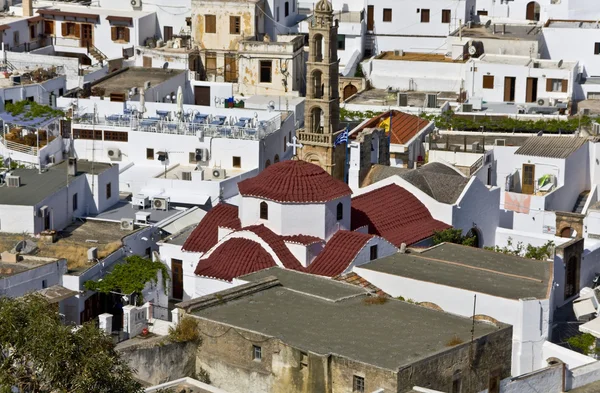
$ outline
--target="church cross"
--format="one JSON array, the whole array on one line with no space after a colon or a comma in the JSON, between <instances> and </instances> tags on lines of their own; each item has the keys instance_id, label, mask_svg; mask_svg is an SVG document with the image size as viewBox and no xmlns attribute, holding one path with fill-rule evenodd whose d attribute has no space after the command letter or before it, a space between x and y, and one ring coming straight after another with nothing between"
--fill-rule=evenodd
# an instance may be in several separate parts
<instances>
[{"instance_id":1,"label":"church cross","mask_svg":"<svg viewBox=\"0 0 600 393\"><path fill-rule=\"evenodd\" d=\"M289 147L292 147L293 151L293 156L296 156L297 154L297 148L301 148L304 146L299 142L297 142L297 139L295 135L292 139L293 142L287 142L287 144L285 144Z\"/></svg>"}]
</instances>

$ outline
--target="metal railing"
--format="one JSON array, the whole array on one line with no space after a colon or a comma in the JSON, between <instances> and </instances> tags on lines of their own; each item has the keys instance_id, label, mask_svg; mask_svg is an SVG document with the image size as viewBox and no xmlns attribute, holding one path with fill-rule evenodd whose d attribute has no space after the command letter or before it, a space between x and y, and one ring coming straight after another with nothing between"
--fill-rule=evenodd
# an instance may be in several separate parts
<instances>
[{"instance_id":1,"label":"metal railing","mask_svg":"<svg viewBox=\"0 0 600 393\"><path fill-rule=\"evenodd\" d=\"M483 166L484 158L482 155L476 162L470 166L468 175L470 176L472 175Z\"/></svg>"},{"instance_id":2,"label":"metal railing","mask_svg":"<svg viewBox=\"0 0 600 393\"><path fill-rule=\"evenodd\" d=\"M37 147L33 147L15 142L9 141L2 138L0 138L0 140L5 147L10 150L17 152L34 156L38 156L39 155L39 151Z\"/></svg>"}]
</instances>

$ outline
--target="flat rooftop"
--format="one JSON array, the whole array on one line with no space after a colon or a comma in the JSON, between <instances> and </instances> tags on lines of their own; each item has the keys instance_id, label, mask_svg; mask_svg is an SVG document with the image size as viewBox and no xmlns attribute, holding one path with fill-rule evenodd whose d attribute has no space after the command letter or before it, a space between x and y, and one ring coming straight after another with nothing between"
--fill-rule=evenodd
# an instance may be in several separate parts
<instances>
[{"instance_id":1,"label":"flat rooftop","mask_svg":"<svg viewBox=\"0 0 600 393\"><path fill-rule=\"evenodd\" d=\"M526 56L499 55L495 54L484 54L480 57L474 59L475 62L479 62L497 64L528 66L535 64L535 68L546 69L561 69L570 70L577 64L574 62L562 62L550 60L532 59Z\"/></svg>"},{"instance_id":2,"label":"flat rooftop","mask_svg":"<svg viewBox=\"0 0 600 393\"><path fill-rule=\"evenodd\" d=\"M375 58L378 60L386 60L407 61L430 62L460 63L465 63L467 59L463 60L455 60L442 54L423 53L409 52L400 52L403 54L397 54L393 51L383 52Z\"/></svg>"},{"instance_id":3,"label":"flat rooftop","mask_svg":"<svg viewBox=\"0 0 600 393\"><path fill-rule=\"evenodd\" d=\"M103 163L92 162L84 160L77 160L77 169L78 171L76 176L67 176L67 161L54 165L44 172L40 173L37 169L16 169L9 172L12 175L20 177L21 187L8 187L5 185L0 188L0 205L34 206L63 188L74 178L86 174L99 174L112 167L112 165Z\"/></svg>"},{"instance_id":4,"label":"flat rooftop","mask_svg":"<svg viewBox=\"0 0 600 393\"><path fill-rule=\"evenodd\" d=\"M90 216L92 218L99 220L111 222L116 222L120 223L121 219L127 218L128 219L136 219L136 213L141 212L150 213L149 223L157 223L178 213L180 211L170 208L167 210L158 210L150 208L142 209L138 209L132 205L130 201L125 199L120 199L119 202L103 212L99 214Z\"/></svg>"},{"instance_id":5,"label":"flat rooftop","mask_svg":"<svg viewBox=\"0 0 600 393\"><path fill-rule=\"evenodd\" d=\"M336 301L327 300L312 293L309 287L305 292L282 285L265 285L241 297L233 298L237 293L259 283L253 283L194 300L189 302L211 302L204 307L190 312L198 317L276 338L298 349L324 355L333 354L392 371L451 348L449 341L455 337L467 344L471 339L472 320L393 299L387 299L373 304L367 301L368 295L359 295ZM476 339L507 327L497 327L488 323L476 322L474 331ZM360 329L350 329L351 324L360 325ZM323 291L319 283L317 291ZM331 280L323 281L339 284Z\"/></svg>"},{"instance_id":6,"label":"flat rooftop","mask_svg":"<svg viewBox=\"0 0 600 393\"><path fill-rule=\"evenodd\" d=\"M215 178L213 175L213 168L209 167L201 167L204 173L204 181L219 181L240 175L249 171L244 169L228 168L226 170L226 174L224 178ZM166 175L166 179L171 180L182 180L182 172L195 172L197 167L194 165L179 165L167 171ZM155 178L160 179L165 179L164 169L161 174L156 175Z\"/></svg>"},{"instance_id":7,"label":"flat rooftop","mask_svg":"<svg viewBox=\"0 0 600 393\"><path fill-rule=\"evenodd\" d=\"M600 25L598 21L594 20L555 20L550 19L546 23L544 27L547 28L562 28L567 29L565 28L576 29L599 29Z\"/></svg>"},{"instance_id":8,"label":"flat rooftop","mask_svg":"<svg viewBox=\"0 0 600 393\"><path fill-rule=\"evenodd\" d=\"M0 278L9 277L47 264L54 263L59 259L55 258L47 258L34 256L24 255L20 261L16 263L11 263L0 260Z\"/></svg>"},{"instance_id":9,"label":"flat rooftop","mask_svg":"<svg viewBox=\"0 0 600 393\"><path fill-rule=\"evenodd\" d=\"M105 78L94 84L91 88L101 88L105 89L104 96L108 96L112 93L124 93L131 88L136 87L144 86L145 82L150 81L152 88L170 79L185 71L181 70L155 68L129 67L122 71L110 74Z\"/></svg>"},{"instance_id":10,"label":"flat rooftop","mask_svg":"<svg viewBox=\"0 0 600 393\"><path fill-rule=\"evenodd\" d=\"M490 24L488 27L481 25L474 25L470 28L466 25L463 26L461 34L465 38L487 39L536 41L541 34L542 28L534 24L523 24L519 25L503 24L495 24L495 34L494 31L494 25ZM458 30L450 35L457 37L460 35ZM504 25L504 34L502 33L503 29Z\"/></svg>"},{"instance_id":11,"label":"flat rooftop","mask_svg":"<svg viewBox=\"0 0 600 393\"><path fill-rule=\"evenodd\" d=\"M362 265L361 268L433 283L515 300L532 297L540 299L547 299L553 279L551 262L533 260L475 248L445 243L419 253L415 252L403 254L399 253Z\"/></svg>"},{"instance_id":12,"label":"flat rooftop","mask_svg":"<svg viewBox=\"0 0 600 393\"><path fill-rule=\"evenodd\" d=\"M365 105L376 105L388 107L391 106L397 106L397 92L390 92L385 89L371 89L359 92L352 96L346 103ZM448 92L444 91L438 92L426 92L404 91L400 93L406 93L408 96L408 106L421 107L424 105L426 94L438 94L438 105L446 101L455 102L458 98L458 94L454 92Z\"/></svg>"},{"instance_id":13,"label":"flat rooftop","mask_svg":"<svg viewBox=\"0 0 600 393\"><path fill-rule=\"evenodd\" d=\"M199 224L194 224L171 236L163 240L163 243L166 243L175 245L182 246L197 226Z\"/></svg>"},{"instance_id":14,"label":"flat rooftop","mask_svg":"<svg viewBox=\"0 0 600 393\"><path fill-rule=\"evenodd\" d=\"M279 267L272 267L240 277L237 279L249 282L256 282L264 279L268 277L276 277L283 286L287 288L309 294L329 300L338 301L342 299L359 295L364 295L368 292L364 288L337 281L333 281L329 278L306 273L297 272L287 269L283 269Z\"/></svg>"}]
</instances>

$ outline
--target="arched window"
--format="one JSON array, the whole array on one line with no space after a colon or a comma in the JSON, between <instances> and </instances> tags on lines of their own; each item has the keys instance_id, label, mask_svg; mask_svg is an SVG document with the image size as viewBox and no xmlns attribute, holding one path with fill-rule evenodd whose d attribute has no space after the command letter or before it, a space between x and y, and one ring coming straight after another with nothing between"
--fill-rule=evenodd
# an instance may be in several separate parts
<instances>
[{"instance_id":1,"label":"arched window","mask_svg":"<svg viewBox=\"0 0 600 393\"><path fill-rule=\"evenodd\" d=\"M285 152L287 149L287 137L284 136L283 145L283 151Z\"/></svg>"},{"instance_id":2,"label":"arched window","mask_svg":"<svg viewBox=\"0 0 600 393\"><path fill-rule=\"evenodd\" d=\"M316 34L313 39L313 55L315 59L314 61L317 62L322 62L323 60L323 49L324 39L322 35L320 34Z\"/></svg>"},{"instance_id":3,"label":"arched window","mask_svg":"<svg viewBox=\"0 0 600 393\"><path fill-rule=\"evenodd\" d=\"M540 5L536 1L532 1L526 5L526 18L527 20L538 21L540 20Z\"/></svg>"},{"instance_id":4,"label":"arched window","mask_svg":"<svg viewBox=\"0 0 600 393\"><path fill-rule=\"evenodd\" d=\"M311 114L311 132L316 133L322 133L323 131L323 126L322 128L323 120L323 112L320 107L316 107L312 109Z\"/></svg>"},{"instance_id":5,"label":"arched window","mask_svg":"<svg viewBox=\"0 0 600 393\"><path fill-rule=\"evenodd\" d=\"M268 204L264 201L260 203L260 218L266 220L268 220Z\"/></svg>"},{"instance_id":6,"label":"arched window","mask_svg":"<svg viewBox=\"0 0 600 393\"><path fill-rule=\"evenodd\" d=\"M341 202L337 204L337 214L336 212L337 219L338 221L343 219L343 205Z\"/></svg>"},{"instance_id":7,"label":"arched window","mask_svg":"<svg viewBox=\"0 0 600 393\"><path fill-rule=\"evenodd\" d=\"M289 2L286 1L284 5L284 15L285 17L289 16Z\"/></svg>"},{"instance_id":8,"label":"arched window","mask_svg":"<svg viewBox=\"0 0 600 393\"><path fill-rule=\"evenodd\" d=\"M271 163L269 159L265 162L265 168L269 167Z\"/></svg>"},{"instance_id":9,"label":"arched window","mask_svg":"<svg viewBox=\"0 0 600 393\"><path fill-rule=\"evenodd\" d=\"M279 156L277 153L274 158L274 163L278 163L279 161Z\"/></svg>"},{"instance_id":10,"label":"arched window","mask_svg":"<svg viewBox=\"0 0 600 393\"><path fill-rule=\"evenodd\" d=\"M313 98L315 98L319 99L323 97L324 91L324 85L322 81L322 72L319 70L315 70L312 75L313 87L312 85L313 93Z\"/></svg>"}]
</instances>

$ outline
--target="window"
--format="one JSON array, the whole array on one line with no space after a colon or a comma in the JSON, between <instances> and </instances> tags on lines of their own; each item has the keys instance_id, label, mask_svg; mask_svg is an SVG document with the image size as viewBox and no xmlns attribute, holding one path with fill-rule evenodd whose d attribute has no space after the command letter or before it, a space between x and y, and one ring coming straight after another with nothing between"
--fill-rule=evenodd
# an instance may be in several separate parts
<instances>
[{"instance_id":1,"label":"window","mask_svg":"<svg viewBox=\"0 0 600 393\"><path fill-rule=\"evenodd\" d=\"M78 195L76 192L72 197L72 209L74 213L78 208Z\"/></svg>"},{"instance_id":2,"label":"window","mask_svg":"<svg viewBox=\"0 0 600 393\"><path fill-rule=\"evenodd\" d=\"M208 33L216 33L216 15L205 15L205 32Z\"/></svg>"},{"instance_id":3,"label":"window","mask_svg":"<svg viewBox=\"0 0 600 393\"><path fill-rule=\"evenodd\" d=\"M215 74L217 70L217 67L216 52L207 52L206 55L206 62L205 60L206 66L206 70L207 74Z\"/></svg>"},{"instance_id":4,"label":"window","mask_svg":"<svg viewBox=\"0 0 600 393\"><path fill-rule=\"evenodd\" d=\"M62 25L62 35L65 36L76 37L77 35L77 31L79 26L75 23L67 22L63 22Z\"/></svg>"},{"instance_id":5,"label":"window","mask_svg":"<svg viewBox=\"0 0 600 393\"><path fill-rule=\"evenodd\" d=\"M353 393L364 393L365 391L365 384L364 377L362 377L354 375L353 378Z\"/></svg>"},{"instance_id":6,"label":"window","mask_svg":"<svg viewBox=\"0 0 600 393\"><path fill-rule=\"evenodd\" d=\"M146 158L149 160L154 160L154 149L150 148L147 148L146 151Z\"/></svg>"},{"instance_id":7,"label":"window","mask_svg":"<svg viewBox=\"0 0 600 393\"><path fill-rule=\"evenodd\" d=\"M338 34L337 39L337 49L340 50L345 50L345 35Z\"/></svg>"},{"instance_id":8,"label":"window","mask_svg":"<svg viewBox=\"0 0 600 393\"><path fill-rule=\"evenodd\" d=\"M241 157L237 156L233 156L232 159L232 164L233 168L241 168Z\"/></svg>"},{"instance_id":9,"label":"window","mask_svg":"<svg viewBox=\"0 0 600 393\"><path fill-rule=\"evenodd\" d=\"M283 145L283 151L285 152L287 149L287 138L288 137L284 136Z\"/></svg>"},{"instance_id":10,"label":"window","mask_svg":"<svg viewBox=\"0 0 600 393\"><path fill-rule=\"evenodd\" d=\"M430 21L430 10L428 9L421 9L421 23L429 23Z\"/></svg>"},{"instance_id":11,"label":"window","mask_svg":"<svg viewBox=\"0 0 600 393\"><path fill-rule=\"evenodd\" d=\"M280 9L279 7L276 7L276 21L279 22L280 18L279 19Z\"/></svg>"},{"instance_id":12,"label":"window","mask_svg":"<svg viewBox=\"0 0 600 393\"><path fill-rule=\"evenodd\" d=\"M279 156L277 153L274 157L274 163L278 163L279 161Z\"/></svg>"},{"instance_id":13,"label":"window","mask_svg":"<svg viewBox=\"0 0 600 393\"><path fill-rule=\"evenodd\" d=\"M36 39L36 26L37 25L33 24L29 26L30 34L30 39L32 40Z\"/></svg>"},{"instance_id":14,"label":"window","mask_svg":"<svg viewBox=\"0 0 600 393\"><path fill-rule=\"evenodd\" d=\"M378 258L378 245L372 245L370 248L370 260L374 260Z\"/></svg>"},{"instance_id":15,"label":"window","mask_svg":"<svg viewBox=\"0 0 600 393\"><path fill-rule=\"evenodd\" d=\"M284 16L287 17L289 16L289 3L287 0L284 5Z\"/></svg>"},{"instance_id":16,"label":"window","mask_svg":"<svg viewBox=\"0 0 600 393\"><path fill-rule=\"evenodd\" d=\"M488 16L488 11L484 10L478 10L477 13L478 16Z\"/></svg>"},{"instance_id":17,"label":"window","mask_svg":"<svg viewBox=\"0 0 600 393\"><path fill-rule=\"evenodd\" d=\"M257 361L261 361L262 359L262 348L259 346L253 345L253 350L252 357L253 355L253 360Z\"/></svg>"},{"instance_id":18,"label":"window","mask_svg":"<svg viewBox=\"0 0 600 393\"><path fill-rule=\"evenodd\" d=\"M268 158L265 163L265 169L269 167L271 164L270 160Z\"/></svg>"},{"instance_id":19,"label":"window","mask_svg":"<svg viewBox=\"0 0 600 393\"><path fill-rule=\"evenodd\" d=\"M110 141L127 142L128 140L128 132L108 131L104 131L104 140L106 141Z\"/></svg>"},{"instance_id":20,"label":"window","mask_svg":"<svg viewBox=\"0 0 600 393\"><path fill-rule=\"evenodd\" d=\"M486 89L493 89L494 87L494 76L490 75L484 75L483 78L483 88Z\"/></svg>"},{"instance_id":21,"label":"window","mask_svg":"<svg viewBox=\"0 0 600 393\"><path fill-rule=\"evenodd\" d=\"M196 153L194 152L189 152L188 158L188 162L193 164L197 162L196 159Z\"/></svg>"},{"instance_id":22,"label":"window","mask_svg":"<svg viewBox=\"0 0 600 393\"><path fill-rule=\"evenodd\" d=\"M236 55L235 53L225 53L225 82L231 82L235 83L238 79L238 73Z\"/></svg>"},{"instance_id":23,"label":"window","mask_svg":"<svg viewBox=\"0 0 600 393\"><path fill-rule=\"evenodd\" d=\"M260 63L260 82L263 83L271 83L272 81L272 60L261 60Z\"/></svg>"},{"instance_id":24,"label":"window","mask_svg":"<svg viewBox=\"0 0 600 393\"><path fill-rule=\"evenodd\" d=\"M450 23L451 21L451 10L445 9L443 10L442 11L442 16L441 23Z\"/></svg>"},{"instance_id":25,"label":"window","mask_svg":"<svg viewBox=\"0 0 600 393\"><path fill-rule=\"evenodd\" d=\"M73 138L75 139L102 140L102 131L98 130L94 131L93 130L73 129Z\"/></svg>"},{"instance_id":26,"label":"window","mask_svg":"<svg viewBox=\"0 0 600 393\"><path fill-rule=\"evenodd\" d=\"M452 384L452 388L451 393L460 393L461 391L461 380L462 379L458 378L454 380Z\"/></svg>"},{"instance_id":27,"label":"window","mask_svg":"<svg viewBox=\"0 0 600 393\"><path fill-rule=\"evenodd\" d=\"M173 27L171 26L163 26L163 38L165 42L168 41L170 41L173 37Z\"/></svg>"},{"instance_id":28,"label":"window","mask_svg":"<svg viewBox=\"0 0 600 393\"><path fill-rule=\"evenodd\" d=\"M54 33L54 21L45 20L44 23L44 33L48 35L53 35Z\"/></svg>"},{"instance_id":29,"label":"window","mask_svg":"<svg viewBox=\"0 0 600 393\"><path fill-rule=\"evenodd\" d=\"M13 36L14 46L19 45L20 38L19 37L19 31L15 31L13 32Z\"/></svg>"},{"instance_id":30,"label":"window","mask_svg":"<svg viewBox=\"0 0 600 393\"><path fill-rule=\"evenodd\" d=\"M42 289L46 289L47 287L47 280L42 280Z\"/></svg>"},{"instance_id":31,"label":"window","mask_svg":"<svg viewBox=\"0 0 600 393\"><path fill-rule=\"evenodd\" d=\"M190 27L192 26L191 17L187 17L185 18L186 24L186 26Z\"/></svg>"},{"instance_id":32,"label":"window","mask_svg":"<svg viewBox=\"0 0 600 393\"><path fill-rule=\"evenodd\" d=\"M110 183L106 184L106 198L107 200L111 198L112 196L112 185L113 184Z\"/></svg>"},{"instance_id":33,"label":"window","mask_svg":"<svg viewBox=\"0 0 600 393\"><path fill-rule=\"evenodd\" d=\"M292 12L295 12L296 10L296 5L295 7L296 0L292 0Z\"/></svg>"},{"instance_id":34,"label":"window","mask_svg":"<svg viewBox=\"0 0 600 393\"><path fill-rule=\"evenodd\" d=\"M384 8L383 11L383 22L392 22L392 9L386 8Z\"/></svg>"},{"instance_id":35,"label":"window","mask_svg":"<svg viewBox=\"0 0 600 393\"><path fill-rule=\"evenodd\" d=\"M548 78L546 82L546 91L549 92L560 92L562 89L562 80L560 79L554 79Z\"/></svg>"},{"instance_id":36,"label":"window","mask_svg":"<svg viewBox=\"0 0 600 393\"><path fill-rule=\"evenodd\" d=\"M240 17L238 16L230 16L230 34L240 34L241 30L240 23Z\"/></svg>"},{"instance_id":37,"label":"window","mask_svg":"<svg viewBox=\"0 0 600 393\"><path fill-rule=\"evenodd\" d=\"M130 39L129 28L124 26L112 26L111 29L111 40L115 42L129 42Z\"/></svg>"},{"instance_id":38,"label":"window","mask_svg":"<svg viewBox=\"0 0 600 393\"><path fill-rule=\"evenodd\" d=\"M337 204L336 210L336 216L338 221L343 219L343 205L341 202Z\"/></svg>"},{"instance_id":39,"label":"window","mask_svg":"<svg viewBox=\"0 0 600 393\"><path fill-rule=\"evenodd\" d=\"M500 370L496 369L491 372L489 377L488 386L488 393L500 393Z\"/></svg>"},{"instance_id":40,"label":"window","mask_svg":"<svg viewBox=\"0 0 600 393\"><path fill-rule=\"evenodd\" d=\"M260 203L260 218L266 220L268 220L268 204L264 201Z\"/></svg>"}]
</instances>

